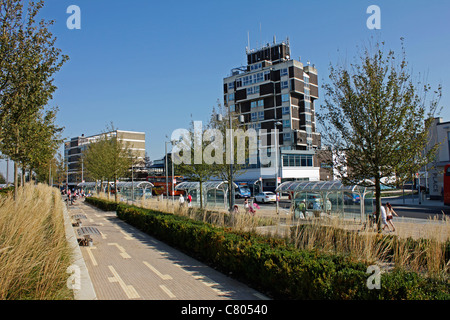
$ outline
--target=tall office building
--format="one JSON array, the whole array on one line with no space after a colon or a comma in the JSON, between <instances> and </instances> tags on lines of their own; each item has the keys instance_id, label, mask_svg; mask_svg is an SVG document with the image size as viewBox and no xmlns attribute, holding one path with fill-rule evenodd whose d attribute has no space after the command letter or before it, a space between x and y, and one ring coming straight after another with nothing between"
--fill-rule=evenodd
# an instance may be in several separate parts
<instances>
[{"instance_id":1,"label":"tall office building","mask_svg":"<svg viewBox=\"0 0 450 320\"><path fill-rule=\"evenodd\" d=\"M315 101L319 98L318 87L318 75L315 67L298 61L291 58L290 47L288 40L277 43L274 39L274 43L256 50L246 49L247 61L247 66L231 69L231 75L223 79L224 97L224 103L235 115L243 115L246 128L264 129L268 132L267 139L260 139L259 152L275 152L275 141L271 141L270 133L276 126L279 132L278 136L279 160L278 176L283 180L320 180L319 167L314 165L315 150L321 146L321 134L316 132L315 109ZM262 167L259 163L255 166L251 166L239 179L243 180L263 179L267 190L274 189L275 183L275 168Z\"/></svg>"},{"instance_id":2,"label":"tall office building","mask_svg":"<svg viewBox=\"0 0 450 320\"><path fill-rule=\"evenodd\" d=\"M102 136L106 134L108 136L117 136L119 140L128 145L129 149L133 152L133 156L137 158L138 161L143 161L145 157L145 132L140 132L116 130L109 132L86 137L84 135L72 138L70 141L65 142L65 151L64 155L67 166L68 186L73 187L85 180L83 164L81 158L83 152L89 144L95 142Z\"/></svg>"}]
</instances>

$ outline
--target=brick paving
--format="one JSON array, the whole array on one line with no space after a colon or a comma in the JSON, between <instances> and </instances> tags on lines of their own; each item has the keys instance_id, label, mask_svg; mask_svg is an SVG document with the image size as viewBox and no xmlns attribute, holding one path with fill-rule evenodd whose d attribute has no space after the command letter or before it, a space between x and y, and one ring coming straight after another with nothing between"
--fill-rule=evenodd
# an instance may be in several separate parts
<instances>
[{"instance_id":1,"label":"brick paving","mask_svg":"<svg viewBox=\"0 0 450 320\"><path fill-rule=\"evenodd\" d=\"M100 234L91 234L93 241L92 246L81 246L80 248L88 270L98 300L263 300L268 299L264 295L190 257L118 219L115 212L105 212L86 204L79 199L76 204L69 207L69 216L78 214L85 215L87 219L81 219L82 227L74 227L76 232L83 227L90 227L97 228Z\"/></svg>"}]
</instances>

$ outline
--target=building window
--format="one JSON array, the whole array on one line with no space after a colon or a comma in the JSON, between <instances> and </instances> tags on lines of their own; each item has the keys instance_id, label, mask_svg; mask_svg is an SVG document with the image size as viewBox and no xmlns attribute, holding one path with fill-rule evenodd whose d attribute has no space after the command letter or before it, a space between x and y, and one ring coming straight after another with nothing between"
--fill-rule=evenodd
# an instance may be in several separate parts
<instances>
[{"instance_id":1,"label":"building window","mask_svg":"<svg viewBox=\"0 0 450 320\"><path fill-rule=\"evenodd\" d=\"M288 74L288 69L286 68L284 68L280 70L280 76L287 76Z\"/></svg>"},{"instance_id":2,"label":"building window","mask_svg":"<svg viewBox=\"0 0 450 320\"><path fill-rule=\"evenodd\" d=\"M257 102L257 106L259 107L263 107L264 105L264 100L260 99L262 100L258 100Z\"/></svg>"},{"instance_id":3,"label":"building window","mask_svg":"<svg viewBox=\"0 0 450 320\"><path fill-rule=\"evenodd\" d=\"M290 109L289 111L290 107L282 107L282 114L285 115L290 114Z\"/></svg>"},{"instance_id":4,"label":"building window","mask_svg":"<svg viewBox=\"0 0 450 320\"><path fill-rule=\"evenodd\" d=\"M290 128L290 120L283 120L283 128Z\"/></svg>"},{"instance_id":5,"label":"building window","mask_svg":"<svg viewBox=\"0 0 450 320\"><path fill-rule=\"evenodd\" d=\"M236 79L236 88L238 88L242 86L242 78L238 78L240 79Z\"/></svg>"},{"instance_id":6,"label":"building window","mask_svg":"<svg viewBox=\"0 0 450 320\"><path fill-rule=\"evenodd\" d=\"M283 166L286 167L311 167L313 166L313 162L312 155L291 154L286 154L284 155L283 156Z\"/></svg>"},{"instance_id":7,"label":"building window","mask_svg":"<svg viewBox=\"0 0 450 320\"><path fill-rule=\"evenodd\" d=\"M230 82L229 84L228 82L228 89L234 89L234 82Z\"/></svg>"},{"instance_id":8,"label":"building window","mask_svg":"<svg viewBox=\"0 0 450 320\"><path fill-rule=\"evenodd\" d=\"M228 101L234 101L235 97L234 93L232 93L228 95Z\"/></svg>"},{"instance_id":9,"label":"building window","mask_svg":"<svg viewBox=\"0 0 450 320\"><path fill-rule=\"evenodd\" d=\"M231 112L235 112L236 110L234 103L232 106L231 104L229 108Z\"/></svg>"},{"instance_id":10,"label":"building window","mask_svg":"<svg viewBox=\"0 0 450 320\"><path fill-rule=\"evenodd\" d=\"M270 71L265 71L264 74L264 81L266 81L270 80Z\"/></svg>"},{"instance_id":11,"label":"building window","mask_svg":"<svg viewBox=\"0 0 450 320\"><path fill-rule=\"evenodd\" d=\"M258 73L256 76L256 83L264 81L264 74L262 73Z\"/></svg>"},{"instance_id":12,"label":"building window","mask_svg":"<svg viewBox=\"0 0 450 320\"><path fill-rule=\"evenodd\" d=\"M259 112L258 113L258 119L260 120L264 120L264 113L265 112L261 111Z\"/></svg>"},{"instance_id":13,"label":"building window","mask_svg":"<svg viewBox=\"0 0 450 320\"><path fill-rule=\"evenodd\" d=\"M304 100L310 101L310 90L308 88L304 88Z\"/></svg>"},{"instance_id":14,"label":"building window","mask_svg":"<svg viewBox=\"0 0 450 320\"><path fill-rule=\"evenodd\" d=\"M256 94L260 92L260 90L259 86L253 86L255 87L251 87L247 88L247 95Z\"/></svg>"},{"instance_id":15,"label":"building window","mask_svg":"<svg viewBox=\"0 0 450 320\"><path fill-rule=\"evenodd\" d=\"M283 133L283 140L286 141L290 140L291 138L291 133Z\"/></svg>"},{"instance_id":16,"label":"building window","mask_svg":"<svg viewBox=\"0 0 450 320\"><path fill-rule=\"evenodd\" d=\"M261 69L262 67L262 63L256 63L258 64L251 65L250 68L251 71Z\"/></svg>"},{"instance_id":17,"label":"building window","mask_svg":"<svg viewBox=\"0 0 450 320\"><path fill-rule=\"evenodd\" d=\"M450 158L450 130L448 133L447 131L448 137L448 144L449 156L449 160Z\"/></svg>"},{"instance_id":18,"label":"building window","mask_svg":"<svg viewBox=\"0 0 450 320\"><path fill-rule=\"evenodd\" d=\"M257 106L257 101L252 101L251 104L251 108L256 108Z\"/></svg>"},{"instance_id":19,"label":"building window","mask_svg":"<svg viewBox=\"0 0 450 320\"><path fill-rule=\"evenodd\" d=\"M305 112L311 112L311 103L309 101L305 101Z\"/></svg>"},{"instance_id":20,"label":"building window","mask_svg":"<svg viewBox=\"0 0 450 320\"><path fill-rule=\"evenodd\" d=\"M251 113L251 120L253 121L257 121L257 113L255 112L253 113Z\"/></svg>"},{"instance_id":21,"label":"building window","mask_svg":"<svg viewBox=\"0 0 450 320\"><path fill-rule=\"evenodd\" d=\"M288 82L289 81L281 81L281 89L287 89L289 87Z\"/></svg>"},{"instance_id":22,"label":"building window","mask_svg":"<svg viewBox=\"0 0 450 320\"><path fill-rule=\"evenodd\" d=\"M289 94L283 94L282 97L282 102L286 102L291 101L289 99L289 97L290 99Z\"/></svg>"},{"instance_id":23,"label":"building window","mask_svg":"<svg viewBox=\"0 0 450 320\"><path fill-rule=\"evenodd\" d=\"M304 86L305 88L309 88L309 78L308 76L304 74Z\"/></svg>"}]
</instances>

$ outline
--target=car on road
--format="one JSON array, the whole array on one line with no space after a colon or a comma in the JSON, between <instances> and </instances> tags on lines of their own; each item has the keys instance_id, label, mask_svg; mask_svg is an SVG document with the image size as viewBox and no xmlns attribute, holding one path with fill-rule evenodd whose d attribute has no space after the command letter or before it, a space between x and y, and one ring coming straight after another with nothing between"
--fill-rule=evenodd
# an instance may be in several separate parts
<instances>
[{"instance_id":1,"label":"car on road","mask_svg":"<svg viewBox=\"0 0 450 320\"><path fill-rule=\"evenodd\" d=\"M251 191L249 187L247 186L237 186L239 187L235 188L235 197L238 198L244 198L251 197Z\"/></svg>"},{"instance_id":2,"label":"car on road","mask_svg":"<svg viewBox=\"0 0 450 320\"><path fill-rule=\"evenodd\" d=\"M265 203L270 202L276 202L276 196L273 192L267 191L266 192L262 192L255 195L254 200L255 198L255 202Z\"/></svg>"}]
</instances>

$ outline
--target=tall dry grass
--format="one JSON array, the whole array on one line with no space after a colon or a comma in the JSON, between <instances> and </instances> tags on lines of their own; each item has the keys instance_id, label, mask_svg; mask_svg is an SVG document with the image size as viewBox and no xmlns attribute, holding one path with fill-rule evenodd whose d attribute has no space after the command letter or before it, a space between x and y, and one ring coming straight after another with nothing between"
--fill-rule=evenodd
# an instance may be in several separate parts
<instances>
[{"instance_id":1,"label":"tall dry grass","mask_svg":"<svg viewBox=\"0 0 450 320\"><path fill-rule=\"evenodd\" d=\"M58 190L45 185L36 185L28 184L18 190L17 200L14 200L12 194L0 196L0 299L17 300L21 299L44 300L52 300L73 299L72 293L67 287L66 283L68 276L66 271L71 262L71 252L66 240L61 198Z\"/></svg>"},{"instance_id":2,"label":"tall dry grass","mask_svg":"<svg viewBox=\"0 0 450 320\"><path fill-rule=\"evenodd\" d=\"M306 221L298 221L297 225L292 228L291 239L297 248L312 250L335 254L342 254L353 257L355 260L362 261L372 264L376 263L386 266L401 268L430 275L448 278L450 267L450 261L446 261L445 252L450 235L450 224L448 219L434 223L426 224L427 227L413 226L421 230L421 237L410 237L412 226L407 226L397 223L398 234L381 234L373 230L364 230L357 224L338 218L329 220L317 219ZM407 237L402 233L402 229L409 232ZM425 235L424 229L428 231Z\"/></svg>"}]
</instances>

